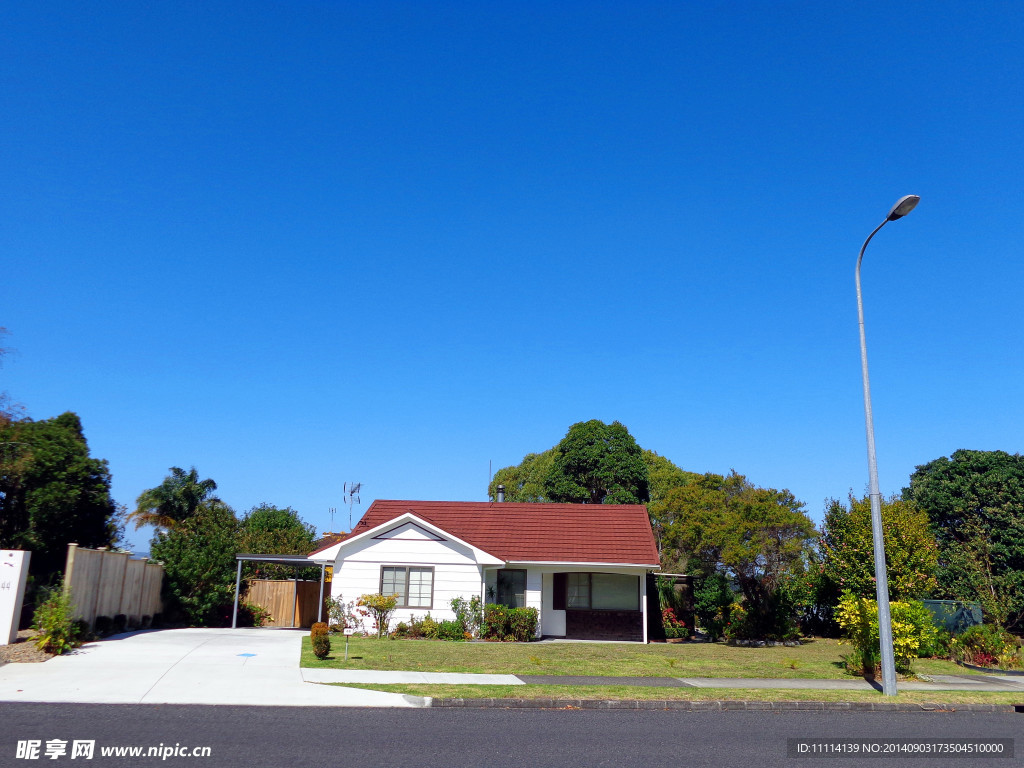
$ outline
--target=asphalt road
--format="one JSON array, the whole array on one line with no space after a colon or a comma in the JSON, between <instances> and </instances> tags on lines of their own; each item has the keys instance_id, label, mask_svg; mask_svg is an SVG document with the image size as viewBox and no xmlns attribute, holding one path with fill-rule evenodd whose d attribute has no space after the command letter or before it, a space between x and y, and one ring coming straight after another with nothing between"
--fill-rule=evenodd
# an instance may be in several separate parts
<instances>
[{"instance_id":1,"label":"asphalt road","mask_svg":"<svg viewBox=\"0 0 1024 768\"><path fill-rule=\"evenodd\" d=\"M117 766L329 766L369 768L494 768L565 768L622 767L783 766L1014 766L1024 764L1024 715L967 713L715 712L466 709L377 709L156 705L0 704L0 766L58 765ZM787 739L825 737L862 745L867 739L1013 739L1016 757L946 757L908 758L903 754L863 759L849 752L832 758L789 758ZM103 747L158 747L162 756L120 757L100 755ZM92 758L71 756L75 740L94 743ZM180 756L164 751L209 746L210 757ZM51 759L46 756L47 742L62 741L67 753ZM38 758L25 757L25 742L39 740Z\"/></svg>"}]
</instances>

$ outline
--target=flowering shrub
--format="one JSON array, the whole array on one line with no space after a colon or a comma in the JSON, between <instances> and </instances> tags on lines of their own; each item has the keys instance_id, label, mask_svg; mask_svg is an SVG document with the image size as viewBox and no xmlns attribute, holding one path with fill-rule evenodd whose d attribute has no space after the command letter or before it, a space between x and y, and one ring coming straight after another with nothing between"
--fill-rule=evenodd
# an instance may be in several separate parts
<instances>
[{"instance_id":1,"label":"flowering shrub","mask_svg":"<svg viewBox=\"0 0 1024 768\"><path fill-rule=\"evenodd\" d=\"M1007 631L991 625L977 625L969 628L949 642L950 656L956 661L979 666L996 666L1006 669L1022 666L1021 650L1015 637Z\"/></svg>"},{"instance_id":2,"label":"flowering shrub","mask_svg":"<svg viewBox=\"0 0 1024 768\"><path fill-rule=\"evenodd\" d=\"M349 628L361 631L363 627L363 620L369 613L365 610L358 607L355 601L344 603L340 599L331 597L326 600L330 627L330 631L340 631L345 628Z\"/></svg>"},{"instance_id":3,"label":"flowering shrub","mask_svg":"<svg viewBox=\"0 0 1024 768\"><path fill-rule=\"evenodd\" d=\"M688 638L690 633L684 621L680 620L672 608L664 608L662 611L662 622L665 632L666 638Z\"/></svg>"}]
</instances>

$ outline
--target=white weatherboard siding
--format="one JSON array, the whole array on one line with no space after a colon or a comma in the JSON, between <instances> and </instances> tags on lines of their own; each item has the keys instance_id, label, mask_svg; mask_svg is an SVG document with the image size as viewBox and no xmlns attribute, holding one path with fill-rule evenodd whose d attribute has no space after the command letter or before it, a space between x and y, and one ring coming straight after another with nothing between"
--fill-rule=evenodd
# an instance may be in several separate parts
<instances>
[{"instance_id":1,"label":"white weatherboard siding","mask_svg":"<svg viewBox=\"0 0 1024 768\"><path fill-rule=\"evenodd\" d=\"M542 637L542 631L543 620L542 611L542 573L540 569L532 568L527 568L525 606L537 609L538 620L536 630L536 637Z\"/></svg>"},{"instance_id":2,"label":"white weatherboard siding","mask_svg":"<svg viewBox=\"0 0 1024 768\"><path fill-rule=\"evenodd\" d=\"M461 596L468 600L481 592L481 567L476 561L472 550L461 544L443 538L412 524L405 524L373 538L364 539L341 551L335 567L332 583L332 596L346 603L356 601L363 594L380 593L381 566L427 566L433 568L433 591L431 607L396 609L391 621L392 628L400 621L409 622L413 614L422 618L428 611L435 620L451 620L455 618L450 606L451 599ZM367 621L365 630L372 630Z\"/></svg>"}]
</instances>

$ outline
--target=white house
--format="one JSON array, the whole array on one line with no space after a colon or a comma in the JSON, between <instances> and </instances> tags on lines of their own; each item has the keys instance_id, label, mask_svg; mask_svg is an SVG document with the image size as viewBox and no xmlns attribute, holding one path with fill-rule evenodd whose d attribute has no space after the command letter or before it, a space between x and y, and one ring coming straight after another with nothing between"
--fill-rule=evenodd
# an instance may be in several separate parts
<instances>
[{"instance_id":1,"label":"white house","mask_svg":"<svg viewBox=\"0 0 1024 768\"><path fill-rule=\"evenodd\" d=\"M347 603L369 593L399 594L399 605L391 624L428 613L437 620L455 618L450 606L451 598L480 596L484 603L499 603L514 607L536 607L539 615L538 636L647 641L647 573L659 569L659 559L646 508L641 505L542 504L376 500L346 539L324 545L308 558L333 567L331 595Z\"/></svg>"}]
</instances>

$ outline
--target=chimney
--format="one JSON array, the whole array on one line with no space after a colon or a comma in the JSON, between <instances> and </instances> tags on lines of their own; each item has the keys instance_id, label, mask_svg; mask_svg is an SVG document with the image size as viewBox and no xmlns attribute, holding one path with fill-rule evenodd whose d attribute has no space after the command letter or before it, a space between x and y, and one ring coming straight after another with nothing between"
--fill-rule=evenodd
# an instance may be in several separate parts
<instances>
[{"instance_id":1,"label":"chimney","mask_svg":"<svg viewBox=\"0 0 1024 768\"><path fill-rule=\"evenodd\" d=\"M498 485L497 490L497 502L504 502L505 498L505 485Z\"/></svg>"}]
</instances>

